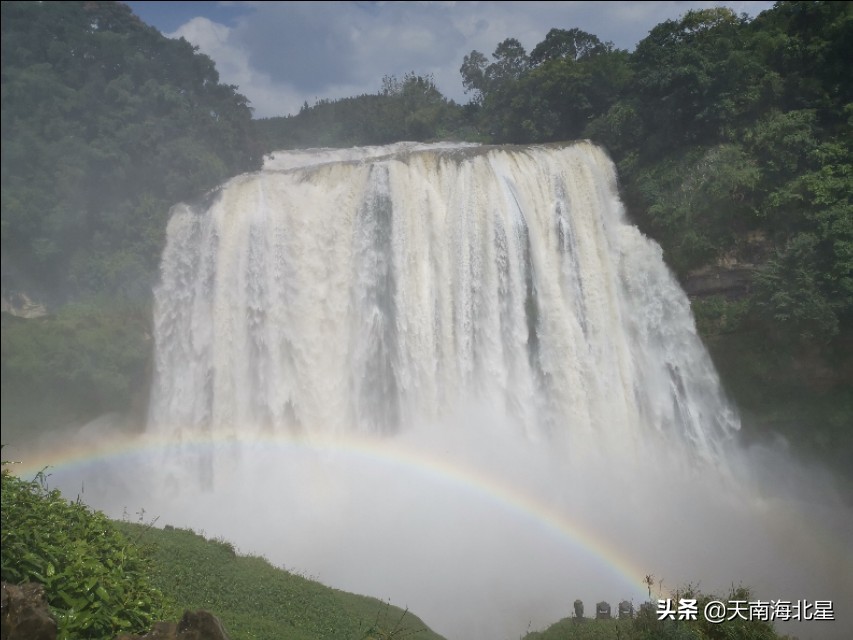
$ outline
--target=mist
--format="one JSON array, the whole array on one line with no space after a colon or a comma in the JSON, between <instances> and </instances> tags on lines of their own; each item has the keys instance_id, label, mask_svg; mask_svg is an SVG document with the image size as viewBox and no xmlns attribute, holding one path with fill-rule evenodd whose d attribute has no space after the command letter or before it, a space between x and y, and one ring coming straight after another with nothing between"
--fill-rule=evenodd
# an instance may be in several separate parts
<instances>
[{"instance_id":1,"label":"mist","mask_svg":"<svg viewBox=\"0 0 853 640\"><path fill-rule=\"evenodd\" d=\"M754 600L833 600L836 620L778 627L805 638L848 637L853 625L845 604L853 601L852 513L826 474L798 462L775 442L741 446L740 421L697 334L686 296L663 262L660 248L628 223L618 196L614 166L601 150L583 143L549 148L479 148L468 145L395 145L365 150L277 153L260 173L234 178L210 202L173 208L154 307L155 369L146 424L122 425L106 416L33 460L54 464L49 482L112 516L193 529L334 587L373 596L410 609L436 631L453 640L513 639L570 615L573 600L582 599L590 616L597 602L657 600L689 585L725 599L733 585L751 587ZM643 580L655 576L650 595Z\"/></svg>"},{"instance_id":2,"label":"mist","mask_svg":"<svg viewBox=\"0 0 853 640\"><path fill-rule=\"evenodd\" d=\"M844 604L853 601L853 567L847 535L853 528L853 517L826 474L803 466L777 445L730 450L728 470L690 463L663 443L652 441L640 451L602 451L593 443L574 448L568 458L546 442L533 442L491 411L472 407L444 424L422 425L395 436L378 436L340 441L297 439L180 445L131 435L112 415L88 425L59 447L52 436L53 451L27 451L28 460L56 464L48 469L50 485L118 519L182 527L233 542L240 553L264 556L273 564L337 588L374 596L410 610L448 639L516 638L570 615L572 601L582 599L590 616L597 601L631 600L636 608L649 597L642 578L654 575L653 601L689 584L725 599L731 586L750 586L753 600L833 600L836 621L777 624L777 630L803 638L847 638L853 621ZM215 470L210 486L201 487L194 467L201 462L212 464ZM85 460L69 460L69 451L85 453Z\"/></svg>"}]
</instances>

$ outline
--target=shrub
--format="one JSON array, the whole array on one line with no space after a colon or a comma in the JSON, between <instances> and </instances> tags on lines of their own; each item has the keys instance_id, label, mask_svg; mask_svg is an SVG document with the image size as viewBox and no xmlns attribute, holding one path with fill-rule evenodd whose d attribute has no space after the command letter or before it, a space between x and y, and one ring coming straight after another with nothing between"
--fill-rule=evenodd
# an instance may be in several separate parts
<instances>
[{"instance_id":1,"label":"shrub","mask_svg":"<svg viewBox=\"0 0 853 640\"><path fill-rule=\"evenodd\" d=\"M109 639L121 632L144 633L154 621L163 617L164 597L149 583L148 564L139 548L127 540L102 513L93 512L80 502L68 502L58 491L47 488L43 472L32 481L21 480L2 469L2 505L0 511L2 522L2 579L12 583L38 582L44 586L46 598L57 621L59 639Z\"/></svg>"}]
</instances>

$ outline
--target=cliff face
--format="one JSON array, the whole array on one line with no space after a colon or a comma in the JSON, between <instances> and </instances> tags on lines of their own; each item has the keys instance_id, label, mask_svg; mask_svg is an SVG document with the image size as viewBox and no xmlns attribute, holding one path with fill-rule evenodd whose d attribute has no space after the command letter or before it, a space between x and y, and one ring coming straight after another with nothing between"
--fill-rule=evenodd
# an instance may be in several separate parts
<instances>
[{"instance_id":1,"label":"cliff face","mask_svg":"<svg viewBox=\"0 0 853 640\"><path fill-rule=\"evenodd\" d=\"M734 266L720 265L707 266L689 273L681 285L690 298L704 298L712 296L722 296L729 300L740 300L746 297L750 292L752 277L756 267L750 264L739 264Z\"/></svg>"}]
</instances>

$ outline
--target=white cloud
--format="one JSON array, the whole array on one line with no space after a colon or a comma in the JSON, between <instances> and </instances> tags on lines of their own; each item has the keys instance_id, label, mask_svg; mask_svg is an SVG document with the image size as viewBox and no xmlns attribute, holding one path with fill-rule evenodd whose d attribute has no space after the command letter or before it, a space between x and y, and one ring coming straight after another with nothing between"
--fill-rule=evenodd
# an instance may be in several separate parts
<instances>
[{"instance_id":1,"label":"white cloud","mask_svg":"<svg viewBox=\"0 0 853 640\"><path fill-rule=\"evenodd\" d=\"M517 37L529 51L543 39L549 28L580 28L630 50L658 23L678 16L691 9L725 5L738 12L756 14L772 5L768 2L619 2L390 2L368 3L342 2L252 2L253 11L238 18L233 28L199 16L184 24L170 36L183 36L214 60L223 82L236 85L251 101L256 117L295 113L306 100L311 105L319 98L336 98L378 91L383 75L432 74L444 95L465 103L459 68L465 55L475 48L489 56L497 44L508 37Z\"/></svg>"},{"instance_id":2,"label":"white cloud","mask_svg":"<svg viewBox=\"0 0 853 640\"><path fill-rule=\"evenodd\" d=\"M222 82L238 86L240 91L249 98L254 109L256 117L266 117L296 111L301 104L301 94L286 83L277 83L267 74L257 70L250 64L250 51L233 38L233 29L203 17L196 17L180 27L175 32L166 35L175 38L183 37L215 61Z\"/></svg>"}]
</instances>

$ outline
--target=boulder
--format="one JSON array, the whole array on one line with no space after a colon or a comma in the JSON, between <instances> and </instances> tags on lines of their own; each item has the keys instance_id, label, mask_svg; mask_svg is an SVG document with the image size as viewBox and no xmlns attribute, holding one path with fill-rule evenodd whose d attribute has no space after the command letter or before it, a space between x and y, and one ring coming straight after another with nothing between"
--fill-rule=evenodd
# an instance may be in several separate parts
<instances>
[{"instance_id":1,"label":"boulder","mask_svg":"<svg viewBox=\"0 0 853 640\"><path fill-rule=\"evenodd\" d=\"M178 636L179 640L230 640L222 625L221 621L215 616L207 611L200 610L195 612L186 611L178 625Z\"/></svg>"},{"instance_id":2,"label":"boulder","mask_svg":"<svg viewBox=\"0 0 853 640\"><path fill-rule=\"evenodd\" d=\"M176 640L178 637L178 624L171 622L156 622L152 627L151 631L142 636L134 634L122 634L116 637L115 640Z\"/></svg>"},{"instance_id":3,"label":"boulder","mask_svg":"<svg viewBox=\"0 0 853 640\"><path fill-rule=\"evenodd\" d=\"M115 640L230 640L220 620L210 612L201 610L197 611L185 611L180 623L159 622L154 624L151 631L143 636L124 634L117 636Z\"/></svg>"},{"instance_id":4,"label":"boulder","mask_svg":"<svg viewBox=\"0 0 853 640\"><path fill-rule=\"evenodd\" d=\"M41 585L34 583L27 583L20 586L2 582L2 595L0 595L0 634L3 640L56 640L57 634L57 627L56 622L51 615L49 607L44 598L44 590Z\"/></svg>"}]
</instances>

